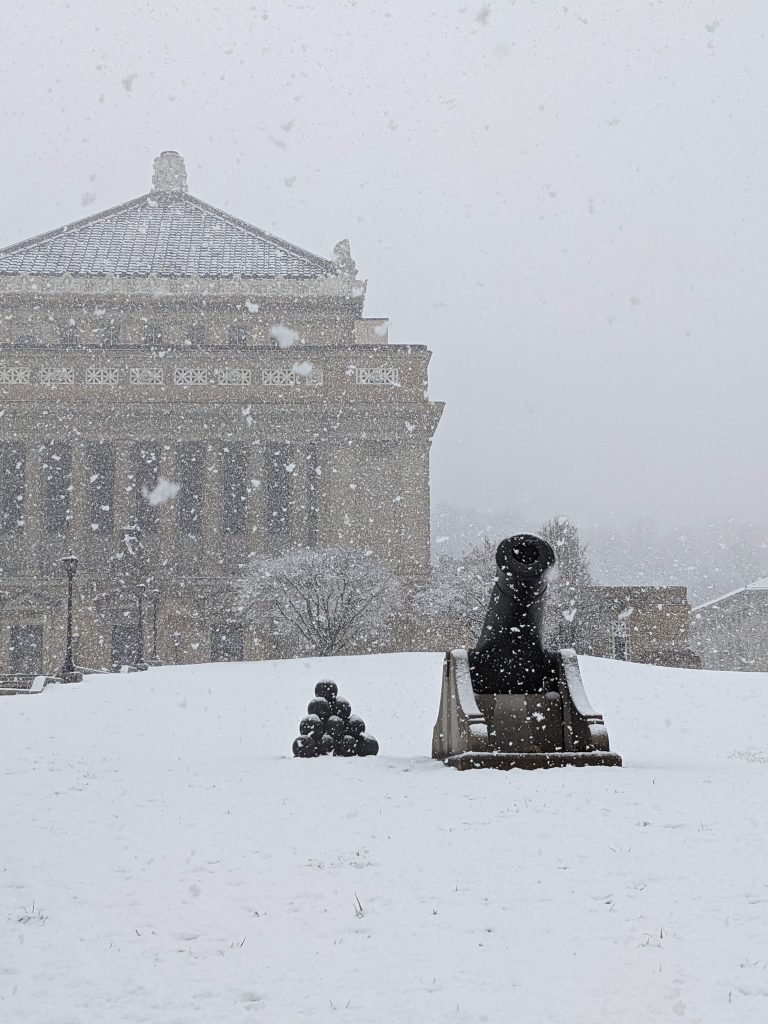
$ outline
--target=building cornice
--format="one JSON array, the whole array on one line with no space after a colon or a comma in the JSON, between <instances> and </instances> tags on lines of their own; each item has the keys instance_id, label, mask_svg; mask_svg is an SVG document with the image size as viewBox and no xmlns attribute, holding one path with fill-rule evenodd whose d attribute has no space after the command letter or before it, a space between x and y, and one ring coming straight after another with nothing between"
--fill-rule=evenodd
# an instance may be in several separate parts
<instances>
[{"instance_id":1,"label":"building cornice","mask_svg":"<svg viewBox=\"0 0 768 1024\"><path fill-rule=\"evenodd\" d=\"M336 275L317 278L231 278L135 276L82 276L63 274L59 275L0 275L0 296L33 297L93 296L102 298L127 296L148 299L183 298L263 298L296 299L340 298L364 305L367 282Z\"/></svg>"}]
</instances>

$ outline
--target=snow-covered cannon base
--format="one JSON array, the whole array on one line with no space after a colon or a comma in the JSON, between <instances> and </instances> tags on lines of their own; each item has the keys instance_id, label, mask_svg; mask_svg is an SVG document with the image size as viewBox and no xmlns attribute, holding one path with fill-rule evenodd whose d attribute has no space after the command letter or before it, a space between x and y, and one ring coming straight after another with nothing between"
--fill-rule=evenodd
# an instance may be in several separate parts
<instances>
[{"instance_id":1,"label":"snow-covered cannon base","mask_svg":"<svg viewBox=\"0 0 768 1024\"><path fill-rule=\"evenodd\" d=\"M432 757L458 769L494 768L506 770L514 768L532 769L566 766L621 766L621 757L611 751L603 717L590 706L584 690L576 654L571 650L561 650L557 656L559 667L556 690L538 694L474 694L467 650L460 649L447 653L444 661L440 709L433 732Z\"/></svg>"}]
</instances>

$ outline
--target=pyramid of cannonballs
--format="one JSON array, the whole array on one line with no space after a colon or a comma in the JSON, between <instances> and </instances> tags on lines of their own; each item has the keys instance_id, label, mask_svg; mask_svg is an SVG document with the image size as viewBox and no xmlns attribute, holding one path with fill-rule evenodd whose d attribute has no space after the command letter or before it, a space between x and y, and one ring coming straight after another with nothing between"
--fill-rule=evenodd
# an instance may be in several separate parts
<instances>
[{"instance_id":1,"label":"pyramid of cannonballs","mask_svg":"<svg viewBox=\"0 0 768 1024\"><path fill-rule=\"evenodd\" d=\"M372 756L378 754L379 746L377 740L365 733L365 724L362 718L352 714L351 704L344 697L339 697L336 683L331 680L322 680L315 685L315 698L308 703L308 713L300 723L300 734L293 743L293 754L297 757L313 757L329 754L340 756Z\"/></svg>"}]
</instances>

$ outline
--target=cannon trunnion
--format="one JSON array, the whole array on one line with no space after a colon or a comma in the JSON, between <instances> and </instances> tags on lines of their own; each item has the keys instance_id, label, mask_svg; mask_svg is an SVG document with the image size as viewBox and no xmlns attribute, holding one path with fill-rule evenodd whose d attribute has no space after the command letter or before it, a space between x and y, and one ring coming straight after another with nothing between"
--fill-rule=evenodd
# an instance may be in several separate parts
<instances>
[{"instance_id":1,"label":"cannon trunnion","mask_svg":"<svg viewBox=\"0 0 768 1024\"><path fill-rule=\"evenodd\" d=\"M522 534L501 541L496 554L497 574L484 624L476 648L447 652L444 663L440 708L433 734L432 756L457 769L484 768L543 768L570 765L621 766L621 756L610 751L608 736L602 716L592 709L585 694L575 651L548 652L544 647L541 633L548 579L556 562L551 546L535 536Z\"/></svg>"}]
</instances>

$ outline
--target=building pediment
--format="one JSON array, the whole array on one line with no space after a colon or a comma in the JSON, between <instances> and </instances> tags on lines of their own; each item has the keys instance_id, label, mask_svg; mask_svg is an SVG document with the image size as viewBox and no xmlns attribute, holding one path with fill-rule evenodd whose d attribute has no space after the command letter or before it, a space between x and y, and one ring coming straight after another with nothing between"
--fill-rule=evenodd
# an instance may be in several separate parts
<instances>
[{"instance_id":1,"label":"building pediment","mask_svg":"<svg viewBox=\"0 0 768 1024\"><path fill-rule=\"evenodd\" d=\"M152 191L126 203L0 250L0 277L95 277L112 276L144 279L153 275L162 279L311 280L354 276L348 244L329 261L195 198L186 191L186 172L179 154L164 153L156 162Z\"/></svg>"}]
</instances>

